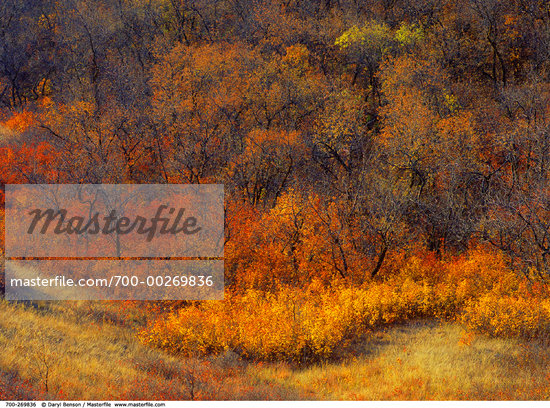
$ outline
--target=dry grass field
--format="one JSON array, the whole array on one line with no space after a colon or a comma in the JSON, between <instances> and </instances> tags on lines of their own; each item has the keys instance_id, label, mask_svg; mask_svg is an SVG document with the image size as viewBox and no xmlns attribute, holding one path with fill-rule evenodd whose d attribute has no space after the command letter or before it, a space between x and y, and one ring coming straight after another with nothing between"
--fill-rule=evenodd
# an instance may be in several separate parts
<instances>
[{"instance_id":1,"label":"dry grass field","mask_svg":"<svg viewBox=\"0 0 550 408\"><path fill-rule=\"evenodd\" d=\"M289 363L244 361L232 352L202 359L177 357L142 345L134 335L145 319L138 309L134 309L122 318L116 304L103 302L47 303L24 305L1 301L0 310L0 399L50 398L55 399L140 399L175 400L202 399L284 399L360 400L424 399L428 400L483 399L547 399L550 395L550 347L539 342L494 338L468 333L458 324L433 320L416 320L374 331L352 347L354 352L345 357L300 367Z\"/></svg>"}]
</instances>

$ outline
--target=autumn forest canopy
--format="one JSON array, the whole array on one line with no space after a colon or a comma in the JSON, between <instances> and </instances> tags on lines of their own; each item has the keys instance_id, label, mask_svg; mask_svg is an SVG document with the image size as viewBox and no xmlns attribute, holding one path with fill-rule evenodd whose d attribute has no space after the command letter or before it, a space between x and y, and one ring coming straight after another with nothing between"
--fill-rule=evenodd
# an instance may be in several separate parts
<instances>
[{"instance_id":1,"label":"autumn forest canopy","mask_svg":"<svg viewBox=\"0 0 550 408\"><path fill-rule=\"evenodd\" d=\"M0 6L0 88L2 161L0 177L3 183L224 183L226 191L226 278L229 285L268 286L279 280L292 285L318 278L328 283L337 278L361 282L380 273L397 252L420 250L438 255L457 254L482 246L504 253L515 270L533 278L545 279L550 271L550 134L549 101L550 3L540 0L382 1L315 0L263 1L159 0L25 2L6 0Z\"/></svg>"}]
</instances>

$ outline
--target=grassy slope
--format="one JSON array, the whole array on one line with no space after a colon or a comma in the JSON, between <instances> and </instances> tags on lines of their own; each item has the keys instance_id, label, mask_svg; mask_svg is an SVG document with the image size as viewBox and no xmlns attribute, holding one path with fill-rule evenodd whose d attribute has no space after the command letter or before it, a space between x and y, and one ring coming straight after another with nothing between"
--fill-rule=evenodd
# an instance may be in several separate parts
<instances>
[{"instance_id":1,"label":"grassy slope","mask_svg":"<svg viewBox=\"0 0 550 408\"><path fill-rule=\"evenodd\" d=\"M465 333L459 325L444 322L424 321L413 322L374 334L372 339L358 348L358 354L345 362L324 364L295 372L282 366L265 368L249 367L249 375L275 381L282 385L296 385L314 398L329 399L507 399L550 399L550 348L540 344L523 344L519 341L487 338L483 336L473 337Z\"/></svg>"},{"instance_id":2,"label":"grassy slope","mask_svg":"<svg viewBox=\"0 0 550 408\"><path fill-rule=\"evenodd\" d=\"M240 362L231 356L220 357L207 361L180 359L142 345L136 340L134 328L117 324L116 304L103 302L45 302L32 306L17 305L0 300L0 399L10 399L43 398L48 399L127 400L146 399L169 400L200 399L255 399L259 398L278 399L295 399L299 396L277 386L257 384L252 386L241 374L242 370ZM140 314L131 317L138 319L134 324L139 326Z\"/></svg>"},{"instance_id":3,"label":"grassy slope","mask_svg":"<svg viewBox=\"0 0 550 408\"><path fill-rule=\"evenodd\" d=\"M188 399L193 398L236 399L550 399L550 347L540 344L465 335L461 327L454 324L430 321L414 322L373 334L371 339L356 347L356 355L340 361L299 369L283 364L244 364L232 353L206 361L178 359L140 345L135 339L132 328L119 326L109 316L114 315L113 305L104 303L44 304L39 307L16 306L7 302L0 303L0 399L43 397L47 378L49 398L88 399Z\"/></svg>"}]
</instances>

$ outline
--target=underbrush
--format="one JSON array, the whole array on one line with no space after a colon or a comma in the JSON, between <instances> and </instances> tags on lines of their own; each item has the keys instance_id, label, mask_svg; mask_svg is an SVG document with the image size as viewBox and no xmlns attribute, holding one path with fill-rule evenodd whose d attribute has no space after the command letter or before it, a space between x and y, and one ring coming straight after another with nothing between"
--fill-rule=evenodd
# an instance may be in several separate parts
<instances>
[{"instance_id":1,"label":"underbrush","mask_svg":"<svg viewBox=\"0 0 550 408\"><path fill-rule=\"evenodd\" d=\"M315 280L303 288L281 286L269 291L253 289L235 293L228 291L224 301L207 301L184 307L150 323L138 336L141 342L182 356L204 356L232 350L244 358L269 361L280 360L303 363L330 358L371 330L391 324L417 318L442 318L460 321L473 331L499 336L513 336L534 337L546 336L550 327L550 306L544 286L532 283L509 270L500 256L479 250L468 255L445 261L413 256L402 260L397 272L386 274L385 279L371 280L361 285L354 285L341 281L328 287Z\"/></svg>"}]
</instances>

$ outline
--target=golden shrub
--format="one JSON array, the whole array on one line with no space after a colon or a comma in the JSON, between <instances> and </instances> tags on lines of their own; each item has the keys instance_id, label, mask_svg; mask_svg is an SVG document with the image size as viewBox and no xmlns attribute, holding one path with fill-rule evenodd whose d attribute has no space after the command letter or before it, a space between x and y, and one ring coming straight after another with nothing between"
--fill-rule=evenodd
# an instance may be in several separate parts
<instances>
[{"instance_id":1,"label":"golden shrub","mask_svg":"<svg viewBox=\"0 0 550 408\"><path fill-rule=\"evenodd\" d=\"M420 257L411 257L411 264L403 268L403 272L389 275L385 280L371 280L359 286L341 282L328 287L323 280L315 280L301 288L287 285L277 285L270 291L255 289L226 293L226 301L207 301L183 308L151 324L138 335L142 342L179 354L190 355L207 355L233 350L245 358L267 360L285 360L303 362L330 357L338 350L361 338L368 331L385 325L421 317L454 319L463 322L470 330L497 336L540 336L548 331L550 318L550 301L546 299L543 286L535 290L527 282L507 269L502 258L483 251L473 251L471 255L461 257L445 262L429 258L423 271Z\"/></svg>"},{"instance_id":2,"label":"golden shrub","mask_svg":"<svg viewBox=\"0 0 550 408\"><path fill-rule=\"evenodd\" d=\"M538 337L546 335L550 332L550 314L548 308L541 307L541 300L534 297L503 296L494 292L490 292L478 299L475 299L469 302L465 309L462 320L471 330L488 334L494 336L519 336L529 338Z\"/></svg>"}]
</instances>

